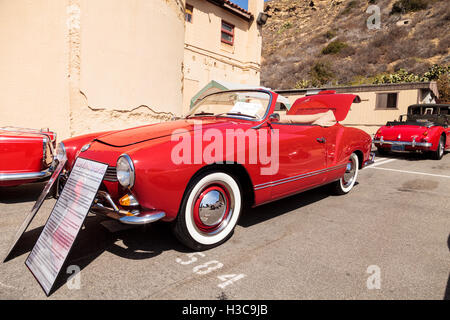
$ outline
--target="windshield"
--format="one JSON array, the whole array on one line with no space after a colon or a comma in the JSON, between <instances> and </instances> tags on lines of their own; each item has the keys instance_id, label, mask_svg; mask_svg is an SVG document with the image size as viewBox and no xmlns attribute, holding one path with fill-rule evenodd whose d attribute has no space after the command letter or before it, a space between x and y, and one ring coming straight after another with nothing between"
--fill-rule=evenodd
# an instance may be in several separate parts
<instances>
[{"instance_id":1,"label":"windshield","mask_svg":"<svg viewBox=\"0 0 450 320\"><path fill-rule=\"evenodd\" d=\"M260 120L263 118L269 105L270 97L269 93L257 91L227 91L212 94L197 102L187 117L213 116L238 117Z\"/></svg>"}]
</instances>

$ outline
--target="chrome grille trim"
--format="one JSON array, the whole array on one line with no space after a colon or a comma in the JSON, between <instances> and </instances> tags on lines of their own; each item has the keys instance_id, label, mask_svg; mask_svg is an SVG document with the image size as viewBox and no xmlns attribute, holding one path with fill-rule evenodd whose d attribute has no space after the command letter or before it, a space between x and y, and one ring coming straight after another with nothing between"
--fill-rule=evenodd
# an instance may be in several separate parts
<instances>
[{"instance_id":1,"label":"chrome grille trim","mask_svg":"<svg viewBox=\"0 0 450 320\"><path fill-rule=\"evenodd\" d=\"M105 173L104 179L105 181L114 182L118 182L116 172L116 167L114 167L108 166L107 170L106 171L106 175Z\"/></svg>"}]
</instances>

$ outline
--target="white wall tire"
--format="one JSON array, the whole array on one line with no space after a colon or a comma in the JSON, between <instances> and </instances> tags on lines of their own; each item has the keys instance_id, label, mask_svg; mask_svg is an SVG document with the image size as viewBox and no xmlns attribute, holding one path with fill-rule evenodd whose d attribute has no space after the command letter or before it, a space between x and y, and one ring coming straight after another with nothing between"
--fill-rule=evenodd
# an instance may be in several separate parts
<instances>
[{"instance_id":1,"label":"white wall tire","mask_svg":"<svg viewBox=\"0 0 450 320\"><path fill-rule=\"evenodd\" d=\"M174 232L177 237L182 243L195 250L205 250L216 246L224 242L231 236L236 225L242 208L242 202L241 189L236 179L226 172L207 172L194 179L189 185L182 202L179 214L174 225ZM218 205L216 209L213 205L207 206L203 203L213 196L219 197L214 200ZM209 224L208 219L213 219Z\"/></svg>"},{"instance_id":2,"label":"white wall tire","mask_svg":"<svg viewBox=\"0 0 450 320\"><path fill-rule=\"evenodd\" d=\"M356 182L358 174L359 168L359 161L358 157L356 153L352 153L347 163L346 171L343 177L342 177L337 181L334 184L335 193L341 195L349 193L353 188Z\"/></svg>"},{"instance_id":3,"label":"white wall tire","mask_svg":"<svg viewBox=\"0 0 450 320\"><path fill-rule=\"evenodd\" d=\"M436 151L432 152L432 159L437 160L443 159L442 158L444 154L445 148L445 137L443 136L441 136L439 142L438 141L438 146Z\"/></svg>"}]
</instances>

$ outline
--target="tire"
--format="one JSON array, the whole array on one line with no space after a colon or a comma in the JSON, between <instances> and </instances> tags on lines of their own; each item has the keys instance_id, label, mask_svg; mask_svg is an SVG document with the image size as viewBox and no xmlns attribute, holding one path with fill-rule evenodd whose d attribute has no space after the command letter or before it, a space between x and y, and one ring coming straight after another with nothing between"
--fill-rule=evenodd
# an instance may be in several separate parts
<instances>
[{"instance_id":1,"label":"tire","mask_svg":"<svg viewBox=\"0 0 450 320\"><path fill-rule=\"evenodd\" d=\"M432 159L437 160L443 159L442 158L444 154L445 148L445 140L444 136L441 136L438 145L437 150L431 153L431 155Z\"/></svg>"},{"instance_id":2,"label":"tire","mask_svg":"<svg viewBox=\"0 0 450 320\"><path fill-rule=\"evenodd\" d=\"M388 154L389 153L388 150L380 147L377 148L378 154L383 156Z\"/></svg>"},{"instance_id":3,"label":"tire","mask_svg":"<svg viewBox=\"0 0 450 320\"><path fill-rule=\"evenodd\" d=\"M188 247L197 251L206 250L219 245L228 240L232 235L242 209L242 193L241 188L238 182L234 177L227 173L219 171L209 172L203 174L191 181L183 198L181 208L173 227L174 233L178 240Z\"/></svg>"},{"instance_id":4,"label":"tire","mask_svg":"<svg viewBox=\"0 0 450 320\"><path fill-rule=\"evenodd\" d=\"M349 193L352 189L356 181L358 175L359 167L359 161L358 156L354 153L352 153L347 163L347 167L344 176L337 181L333 183L334 191L336 194L341 195Z\"/></svg>"}]
</instances>

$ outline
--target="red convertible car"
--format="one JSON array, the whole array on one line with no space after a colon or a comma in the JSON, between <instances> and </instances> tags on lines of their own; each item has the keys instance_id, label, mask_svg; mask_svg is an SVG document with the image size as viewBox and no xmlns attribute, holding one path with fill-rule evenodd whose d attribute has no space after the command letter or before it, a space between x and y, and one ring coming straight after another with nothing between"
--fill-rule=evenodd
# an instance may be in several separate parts
<instances>
[{"instance_id":1,"label":"red convertible car","mask_svg":"<svg viewBox=\"0 0 450 320\"><path fill-rule=\"evenodd\" d=\"M13 127L4 127L0 129L0 186L16 186L22 184L41 180L50 177L52 172L56 143L56 134L48 129L39 130Z\"/></svg>"},{"instance_id":2,"label":"red convertible car","mask_svg":"<svg viewBox=\"0 0 450 320\"><path fill-rule=\"evenodd\" d=\"M442 104L416 104L408 107L407 115L401 115L399 121L393 121L389 122L378 130L373 141L378 150L379 154L385 154L389 151L416 151L427 152L431 154L432 158L438 160L442 158L446 149L450 149L450 105Z\"/></svg>"},{"instance_id":3,"label":"red convertible car","mask_svg":"<svg viewBox=\"0 0 450 320\"><path fill-rule=\"evenodd\" d=\"M230 90L211 94L198 101L189 114L184 118L164 123L154 124L123 130L84 135L65 140L60 145L60 150L65 150L68 160L65 170L60 176L62 186L77 157L105 163L109 166L90 212L108 216L126 224L145 224L160 220L173 223L174 233L181 242L194 250L203 250L217 245L227 240L233 232L244 205L256 206L326 184L332 184L338 194L348 193L354 186L360 169L372 160L371 147L372 141L369 135L358 129L344 127L338 122L344 120L352 103L359 100L359 96L327 92L298 99L285 115L274 113L278 94L268 90Z\"/></svg>"}]
</instances>

